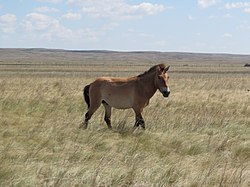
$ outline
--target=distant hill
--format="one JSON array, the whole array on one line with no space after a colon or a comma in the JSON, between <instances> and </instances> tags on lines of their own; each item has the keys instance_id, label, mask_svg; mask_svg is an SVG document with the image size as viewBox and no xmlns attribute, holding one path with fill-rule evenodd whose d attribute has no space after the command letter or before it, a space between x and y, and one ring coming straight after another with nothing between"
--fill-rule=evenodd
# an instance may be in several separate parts
<instances>
[{"instance_id":1,"label":"distant hill","mask_svg":"<svg viewBox=\"0 0 250 187\"><path fill-rule=\"evenodd\" d=\"M120 52L116 51L96 50L72 50L50 49L30 48L32 49L12 49L0 48L0 64L21 64L50 64L65 65L68 63L72 64L102 65L100 64L107 65L140 65L140 64L144 65L162 63L174 65L228 65L239 65L250 64L250 55L215 54L190 53L172 52L165 52L143 51Z\"/></svg>"}]
</instances>

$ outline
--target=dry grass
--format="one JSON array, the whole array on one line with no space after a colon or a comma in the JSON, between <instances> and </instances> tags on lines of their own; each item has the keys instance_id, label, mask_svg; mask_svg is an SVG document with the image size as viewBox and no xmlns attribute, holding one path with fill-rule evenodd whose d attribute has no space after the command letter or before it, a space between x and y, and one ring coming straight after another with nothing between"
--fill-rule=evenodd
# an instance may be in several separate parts
<instances>
[{"instance_id":1,"label":"dry grass","mask_svg":"<svg viewBox=\"0 0 250 187\"><path fill-rule=\"evenodd\" d=\"M246 186L250 186L250 91L250 75L245 73L224 73L220 70L216 73L181 73L177 71L171 74L171 95L167 100L158 93L153 97L149 105L143 112L146 124L146 131L140 130L132 131L135 116L131 110L113 110L112 119L114 130L108 130L103 120L104 114L101 107L93 117L87 130L77 129L86 110L86 106L82 100L82 87L94 79L90 77L58 76L50 77L42 76L38 77L32 76L4 76L0 78L0 186L144 186ZM127 74L132 74L134 70L132 66L130 69L126 69Z\"/></svg>"}]
</instances>

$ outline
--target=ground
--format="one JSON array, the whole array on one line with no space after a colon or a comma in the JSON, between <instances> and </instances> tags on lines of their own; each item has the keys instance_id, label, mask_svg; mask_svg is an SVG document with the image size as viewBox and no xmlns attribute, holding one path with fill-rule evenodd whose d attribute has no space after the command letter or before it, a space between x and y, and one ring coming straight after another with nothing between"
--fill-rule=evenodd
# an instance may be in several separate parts
<instances>
[{"instance_id":1,"label":"ground","mask_svg":"<svg viewBox=\"0 0 250 187\"><path fill-rule=\"evenodd\" d=\"M169 72L171 94L169 98L164 98L158 91L152 98L149 105L143 112L147 130L138 129L133 131L134 115L132 110L113 110L112 117L113 130L109 130L104 121L104 111L102 106L94 115L87 130L78 129L88 106L83 102L82 91L84 86L103 74L115 76L131 76L141 73L149 68L151 62L139 61L138 64L128 65L118 62L116 66L101 64L99 58L94 65L94 57L88 65L78 62L66 65L52 65L48 62L36 66L15 64L7 60L0 67L0 174L0 186L143 186L242 186L246 187L250 185L250 91L250 69L239 63L235 64L208 64L178 62L170 61L171 67Z\"/></svg>"}]
</instances>

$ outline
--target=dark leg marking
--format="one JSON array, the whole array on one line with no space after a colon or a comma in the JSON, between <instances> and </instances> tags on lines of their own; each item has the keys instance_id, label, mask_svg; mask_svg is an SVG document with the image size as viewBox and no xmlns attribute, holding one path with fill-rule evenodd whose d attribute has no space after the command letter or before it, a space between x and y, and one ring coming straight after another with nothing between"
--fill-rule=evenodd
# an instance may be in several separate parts
<instances>
[{"instance_id":1,"label":"dark leg marking","mask_svg":"<svg viewBox=\"0 0 250 187\"><path fill-rule=\"evenodd\" d=\"M140 118L136 119L136 121L134 127L136 128L140 126L144 129L145 129L145 123L143 118Z\"/></svg>"},{"instance_id":2,"label":"dark leg marking","mask_svg":"<svg viewBox=\"0 0 250 187\"><path fill-rule=\"evenodd\" d=\"M102 102L105 109L105 113L104 120L106 123L109 129L111 129L112 128L111 123L111 106L110 106L103 100Z\"/></svg>"},{"instance_id":3,"label":"dark leg marking","mask_svg":"<svg viewBox=\"0 0 250 187\"><path fill-rule=\"evenodd\" d=\"M111 123L110 117L109 117L105 115L104 119L109 129L111 129L112 128Z\"/></svg>"},{"instance_id":4,"label":"dark leg marking","mask_svg":"<svg viewBox=\"0 0 250 187\"><path fill-rule=\"evenodd\" d=\"M89 112L88 111L85 115L85 119L83 123L83 128L86 129L87 129L88 125L88 122L90 118L89 116Z\"/></svg>"}]
</instances>

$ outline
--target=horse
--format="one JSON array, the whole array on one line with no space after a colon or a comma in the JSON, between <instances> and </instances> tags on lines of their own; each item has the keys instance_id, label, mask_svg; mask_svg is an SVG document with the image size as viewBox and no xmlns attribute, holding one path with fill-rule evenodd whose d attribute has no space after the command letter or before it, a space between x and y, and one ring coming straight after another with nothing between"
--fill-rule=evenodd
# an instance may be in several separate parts
<instances>
[{"instance_id":1,"label":"horse","mask_svg":"<svg viewBox=\"0 0 250 187\"><path fill-rule=\"evenodd\" d=\"M119 109L127 109L132 108L135 114L135 120L134 129L140 126L145 130L145 123L142 114L143 108L147 106L151 97L155 94L158 89L162 93L163 97L168 97L170 93L168 82L169 77L168 72L170 66L166 66L163 64L159 64L152 67L147 71L137 76L125 78L106 77L102 77L98 78L93 82L85 86L83 90L83 96L86 103L88 107L88 111L83 118L82 126L85 130L88 126L88 123L95 111L99 108L102 103L105 109L105 113L104 120L110 130L112 128L111 121L111 111L112 107Z\"/></svg>"}]
</instances>

